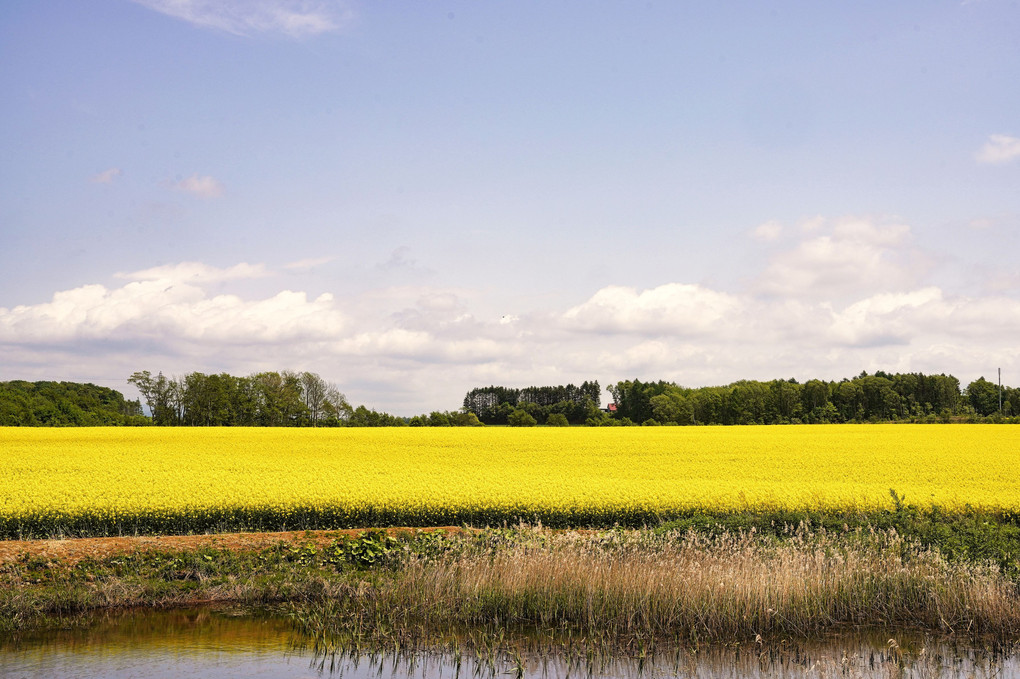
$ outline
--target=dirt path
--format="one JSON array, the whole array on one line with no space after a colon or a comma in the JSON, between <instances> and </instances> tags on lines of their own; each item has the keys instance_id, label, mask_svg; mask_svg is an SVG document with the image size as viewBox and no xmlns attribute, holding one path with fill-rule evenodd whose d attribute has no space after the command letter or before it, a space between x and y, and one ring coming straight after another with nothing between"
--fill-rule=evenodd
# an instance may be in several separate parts
<instances>
[{"instance_id":1,"label":"dirt path","mask_svg":"<svg viewBox=\"0 0 1020 679\"><path fill-rule=\"evenodd\" d=\"M26 554L60 561L72 564L87 558L104 558L118 554L154 550L184 550L208 547L238 551L264 548L280 542L323 545L342 535L355 536L370 529L353 529L349 530L272 532L268 533L230 533L202 535L56 539L52 540L20 540L0 541L0 565L17 560ZM412 531L458 533L465 529L455 527L437 527L433 528L393 528L381 529L390 534Z\"/></svg>"}]
</instances>

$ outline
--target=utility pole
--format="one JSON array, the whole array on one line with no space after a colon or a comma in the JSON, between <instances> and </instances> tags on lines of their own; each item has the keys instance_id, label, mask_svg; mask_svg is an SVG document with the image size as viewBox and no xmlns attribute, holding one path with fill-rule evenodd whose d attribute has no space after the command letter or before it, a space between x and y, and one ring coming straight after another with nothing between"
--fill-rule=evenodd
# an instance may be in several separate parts
<instances>
[{"instance_id":1,"label":"utility pole","mask_svg":"<svg viewBox=\"0 0 1020 679\"><path fill-rule=\"evenodd\" d=\"M1001 414L1002 411L1002 393L1001 370L1001 366L998 370L998 409Z\"/></svg>"}]
</instances>

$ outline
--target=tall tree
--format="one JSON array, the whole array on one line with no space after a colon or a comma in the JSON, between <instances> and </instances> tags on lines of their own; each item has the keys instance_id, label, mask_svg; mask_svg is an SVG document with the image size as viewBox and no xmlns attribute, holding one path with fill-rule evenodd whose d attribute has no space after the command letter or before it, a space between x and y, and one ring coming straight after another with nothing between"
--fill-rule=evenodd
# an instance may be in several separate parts
<instances>
[{"instance_id":1,"label":"tall tree","mask_svg":"<svg viewBox=\"0 0 1020 679\"><path fill-rule=\"evenodd\" d=\"M312 426L317 426L324 413L324 409L327 403L327 397L329 386L318 374L306 371L300 374L301 397L309 421Z\"/></svg>"},{"instance_id":2,"label":"tall tree","mask_svg":"<svg viewBox=\"0 0 1020 679\"><path fill-rule=\"evenodd\" d=\"M998 411L999 393L997 384L987 380L982 376L968 385L966 391L969 404L978 415L987 416L992 414Z\"/></svg>"}]
</instances>

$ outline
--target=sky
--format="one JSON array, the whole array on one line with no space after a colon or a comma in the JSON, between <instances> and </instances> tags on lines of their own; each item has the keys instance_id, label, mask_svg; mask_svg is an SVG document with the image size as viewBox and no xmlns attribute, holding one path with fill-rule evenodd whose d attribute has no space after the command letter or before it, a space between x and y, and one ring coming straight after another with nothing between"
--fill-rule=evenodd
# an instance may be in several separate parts
<instances>
[{"instance_id":1,"label":"sky","mask_svg":"<svg viewBox=\"0 0 1020 679\"><path fill-rule=\"evenodd\" d=\"M692 387L750 379L838 379L876 370L954 374L965 384L981 376L1020 386L1020 6L1006 0L871 2L412 2L352 0L4 0L0 13L0 379L89 381L137 396L125 379L137 370L245 374L268 370L311 370L337 385L351 402L400 415L457 408L472 388L661 379Z\"/></svg>"}]
</instances>

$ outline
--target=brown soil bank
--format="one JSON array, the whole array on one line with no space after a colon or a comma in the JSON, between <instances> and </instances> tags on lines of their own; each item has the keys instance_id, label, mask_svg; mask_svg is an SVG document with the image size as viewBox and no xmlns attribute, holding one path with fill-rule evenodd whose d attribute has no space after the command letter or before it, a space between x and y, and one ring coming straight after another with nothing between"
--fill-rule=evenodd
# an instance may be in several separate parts
<instances>
[{"instance_id":1,"label":"brown soil bank","mask_svg":"<svg viewBox=\"0 0 1020 679\"><path fill-rule=\"evenodd\" d=\"M341 537L356 537L365 530L343 530L231 533L192 535L143 536L30 540L0 540L0 566L29 557L58 561L71 565L86 559L105 559L121 554L151 551L178 551L208 548L236 551L253 551L283 543L298 545L313 544L319 546L325 545ZM415 531L455 534L465 531L457 527L371 529L395 537Z\"/></svg>"}]
</instances>

